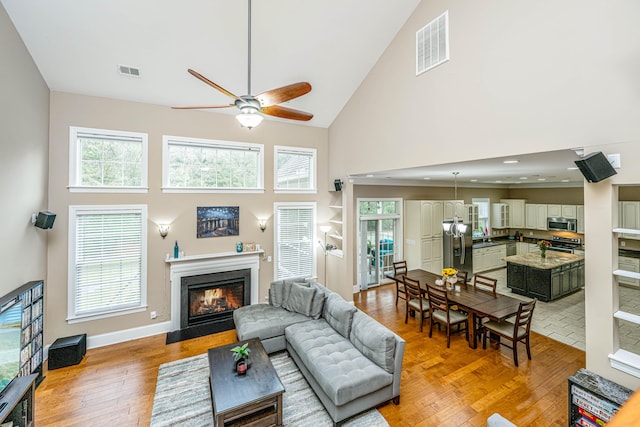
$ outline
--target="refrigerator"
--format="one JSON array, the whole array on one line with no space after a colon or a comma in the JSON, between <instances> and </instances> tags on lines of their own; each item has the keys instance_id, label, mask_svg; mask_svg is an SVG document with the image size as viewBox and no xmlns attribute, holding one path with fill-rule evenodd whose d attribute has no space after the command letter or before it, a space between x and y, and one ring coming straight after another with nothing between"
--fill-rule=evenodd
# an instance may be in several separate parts
<instances>
[{"instance_id":1,"label":"refrigerator","mask_svg":"<svg viewBox=\"0 0 640 427\"><path fill-rule=\"evenodd\" d=\"M460 237L456 237L454 233L445 231L443 234L443 267L450 267L468 272L470 276L473 274L473 264L472 247L473 243L472 228L471 224L463 224L467 226L464 233L460 232ZM444 221L443 228L445 223L450 230L454 221Z\"/></svg>"}]
</instances>

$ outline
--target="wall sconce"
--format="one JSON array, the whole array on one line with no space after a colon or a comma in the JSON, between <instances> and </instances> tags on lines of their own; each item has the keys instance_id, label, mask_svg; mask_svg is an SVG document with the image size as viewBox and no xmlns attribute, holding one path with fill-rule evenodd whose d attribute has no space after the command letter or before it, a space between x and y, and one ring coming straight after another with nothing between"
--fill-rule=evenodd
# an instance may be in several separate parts
<instances>
[{"instance_id":1,"label":"wall sconce","mask_svg":"<svg viewBox=\"0 0 640 427\"><path fill-rule=\"evenodd\" d=\"M265 219L259 219L259 226L262 232L264 232L266 228L267 224L267 220Z\"/></svg>"},{"instance_id":2,"label":"wall sconce","mask_svg":"<svg viewBox=\"0 0 640 427\"><path fill-rule=\"evenodd\" d=\"M159 232L162 238L165 239L168 234L169 229L169 225L165 224L160 224L159 227Z\"/></svg>"}]
</instances>

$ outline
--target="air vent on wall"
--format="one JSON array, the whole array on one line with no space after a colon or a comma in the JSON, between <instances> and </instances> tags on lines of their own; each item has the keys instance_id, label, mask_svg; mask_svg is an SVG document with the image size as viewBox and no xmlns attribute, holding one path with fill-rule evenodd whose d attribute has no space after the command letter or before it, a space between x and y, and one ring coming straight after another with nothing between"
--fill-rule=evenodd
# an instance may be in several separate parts
<instances>
[{"instance_id":1,"label":"air vent on wall","mask_svg":"<svg viewBox=\"0 0 640 427\"><path fill-rule=\"evenodd\" d=\"M449 59L448 26L448 11L447 11L416 32L416 76L432 68L445 62Z\"/></svg>"},{"instance_id":2,"label":"air vent on wall","mask_svg":"<svg viewBox=\"0 0 640 427\"><path fill-rule=\"evenodd\" d=\"M136 77L140 77L140 72L139 68L131 67L132 66L120 65L119 63L118 67L119 71L120 74L130 76Z\"/></svg>"}]
</instances>

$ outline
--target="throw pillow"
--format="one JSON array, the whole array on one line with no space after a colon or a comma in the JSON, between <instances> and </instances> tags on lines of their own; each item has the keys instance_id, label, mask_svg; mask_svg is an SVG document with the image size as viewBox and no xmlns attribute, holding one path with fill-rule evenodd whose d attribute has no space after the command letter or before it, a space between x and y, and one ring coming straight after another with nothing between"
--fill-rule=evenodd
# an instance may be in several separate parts
<instances>
[{"instance_id":1,"label":"throw pillow","mask_svg":"<svg viewBox=\"0 0 640 427\"><path fill-rule=\"evenodd\" d=\"M393 374L394 370L395 336L391 331L369 316L358 310L353 317L350 340L359 351L376 364L389 373Z\"/></svg>"},{"instance_id":2,"label":"throw pillow","mask_svg":"<svg viewBox=\"0 0 640 427\"><path fill-rule=\"evenodd\" d=\"M290 294L291 286L295 283L309 288L310 284L304 281L304 278L295 278L293 279L288 279L283 281L283 295L281 305L282 307L286 307L287 302Z\"/></svg>"},{"instance_id":3,"label":"throw pillow","mask_svg":"<svg viewBox=\"0 0 640 427\"><path fill-rule=\"evenodd\" d=\"M352 320L356 309L353 305L344 300L340 295L333 293L326 298L324 306L323 315L330 326L344 337L348 339L350 334Z\"/></svg>"},{"instance_id":4,"label":"throw pillow","mask_svg":"<svg viewBox=\"0 0 640 427\"><path fill-rule=\"evenodd\" d=\"M283 281L277 281L271 283L269 291L269 303L275 307L282 307L283 297L284 285Z\"/></svg>"},{"instance_id":5,"label":"throw pillow","mask_svg":"<svg viewBox=\"0 0 640 427\"><path fill-rule=\"evenodd\" d=\"M287 302L283 307L287 310L302 314L309 317L311 313L312 302L316 292L315 289L297 284L292 284Z\"/></svg>"}]
</instances>

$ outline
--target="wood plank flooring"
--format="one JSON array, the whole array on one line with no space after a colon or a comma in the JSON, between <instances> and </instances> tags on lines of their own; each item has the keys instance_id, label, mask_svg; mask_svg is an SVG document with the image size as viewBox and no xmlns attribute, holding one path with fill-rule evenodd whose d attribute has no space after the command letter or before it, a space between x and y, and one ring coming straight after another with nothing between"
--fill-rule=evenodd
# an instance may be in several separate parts
<instances>
[{"instance_id":1,"label":"wood plank flooring","mask_svg":"<svg viewBox=\"0 0 640 427\"><path fill-rule=\"evenodd\" d=\"M567 426L567 377L586 365L584 352L535 333L532 337L532 362L527 359L522 346L519 353L520 368L514 368L511 349L494 345L485 350L469 348L462 333L453 335L450 349L446 349L446 338L443 331L434 330L432 339L428 338L428 322L420 334L416 320L411 317L405 325L403 300L395 307L395 285L391 284L355 295L355 305L407 340L403 367L400 405L386 404L378 409L391 426L486 426L486 418L496 411L520 426ZM165 346L165 335L160 335L88 351L80 365L45 372L46 378L36 392L36 426L147 426L150 421L158 367L163 363L204 353L209 348L236 341L235 330Z\"/></svg>"}]
</instances>

